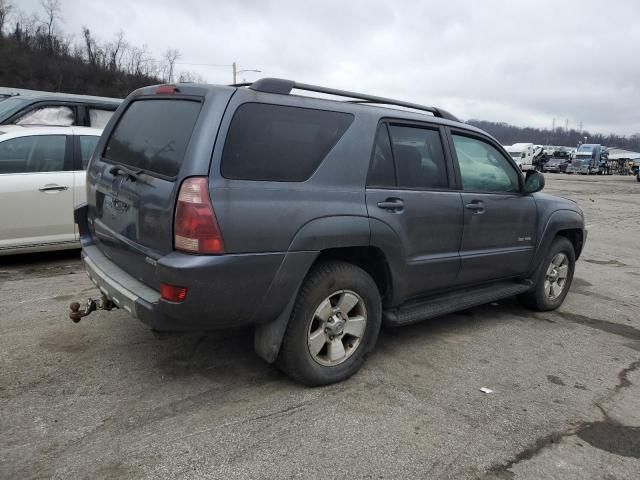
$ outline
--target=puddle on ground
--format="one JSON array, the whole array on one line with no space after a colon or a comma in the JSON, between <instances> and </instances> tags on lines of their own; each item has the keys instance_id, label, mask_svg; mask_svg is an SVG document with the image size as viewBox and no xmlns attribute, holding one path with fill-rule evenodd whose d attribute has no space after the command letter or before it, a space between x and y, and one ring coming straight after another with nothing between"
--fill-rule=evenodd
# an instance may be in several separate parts
<instances>
[{"instance_id":1,"label":"puddle on ground","mask_svg":"<svg viewBox=\"0 0 640 480\"><path fill-rule=\"evenodd\" d=\"M602 260L588 259L584 259L584 261L590 263L600 265L612 265L620 267L627 266L629 266L628 265L617 260Z\"/></svg>"},{"instance_id":2,"label":"puddle on ground","mask_svg":"<svg viewBox=\"0 0 640 480\"><path fill-rule=\"evenodd\" d=\"M626 426L613 421L607 418L607 420L588 423L581 427L576 433L577 436L594 447L611 453L627 457L640 458L640 427Z\"/></svg>"},{"instance_id":3,"label":"puddle on ground","mask_svg":"<svg viewBox=\"0 0 640 480\"><path fill-rule=\"evenodd\" d=\"M547 375L547 377L546 377L549 382L554 384L557 385L564 386L565 384L563 380L559 377L554 375Z\"/></svg>"},{"instance_id":4,"label":"puddle on ground","mask_svg":"<svg viewBox=\"0 0 640 480\"><path fill-rule=\"evenodd\" d=\"M640 341L640 330L632 326L606 321L564 311L556 310L555 314L569 321L580 324L603 331L624 337L636 341Z\"/></svg>"}]
</instances>

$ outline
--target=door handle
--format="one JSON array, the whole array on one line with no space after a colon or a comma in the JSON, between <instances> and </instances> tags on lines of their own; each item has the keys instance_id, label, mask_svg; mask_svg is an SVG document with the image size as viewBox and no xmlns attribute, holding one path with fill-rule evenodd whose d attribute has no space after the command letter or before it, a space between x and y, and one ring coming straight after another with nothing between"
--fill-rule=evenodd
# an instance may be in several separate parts
<instances>
[{"instance_id":1,"label":"door handle","mask_svg":"<svg viewBox=\"0 0 640 480\"><path fill-rule=\"evenodd\" d=\"M50 192L56 192L68 190L68 187L55 184L49 184L39 188L40 193L41 192L45 192L43 193Z\"/></svg>"},{"instance_id":2,"label":"door handle","mask_svg":"<svg viewBox=\"0 0 640 480\"><path fill-rule=\"evenodd\" d=\"M404 203L402 199L396 198L388 198L384 201L378 202L377 205L380 209L390 210L393 212L399 212L403 211L404 207Z\"/></svg>"},{"instance_id":3,"label":"door handle","mask_svg":"<svg viewBox=\"0 0 640 480\"><path fill-rule=\"evenodd\" d=\"M473 214L483 214L485 211L485 206L483 202L481 201L473 201L465 205L465 208L471 210Z\"/></svg>"}]
</instances>

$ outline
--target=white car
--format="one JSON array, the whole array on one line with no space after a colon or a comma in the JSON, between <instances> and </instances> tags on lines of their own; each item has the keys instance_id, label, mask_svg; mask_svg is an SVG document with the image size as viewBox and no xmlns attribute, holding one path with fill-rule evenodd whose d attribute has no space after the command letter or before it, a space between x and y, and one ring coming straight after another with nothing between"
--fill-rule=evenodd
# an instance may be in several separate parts
<instances>
[{"instance_id":1,"label":"white car","mask_svg":"<svg viewBox=\"0 0 640 480\"><path fill-rule=\"evenodd\" d=\"M79 248L79 235L73 217L74 206L85 201L86 197L85 185L86 167L103 130L86 127L71 127L0 125L0 255L72 248Z\"/></svg>"}]
</instances>

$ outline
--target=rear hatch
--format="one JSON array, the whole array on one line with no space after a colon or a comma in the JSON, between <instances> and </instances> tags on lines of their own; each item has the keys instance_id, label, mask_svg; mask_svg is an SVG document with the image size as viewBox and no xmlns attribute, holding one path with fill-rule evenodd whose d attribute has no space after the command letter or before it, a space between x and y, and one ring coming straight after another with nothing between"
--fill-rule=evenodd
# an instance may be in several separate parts
<instances>
[{"instance_id":1,"label":"rear hatch","mask_svg":"<svg viewBox=\"0 0 640 480\"><path fill-rule=\"evenodd\" d=\"M202 122L207 105L214 102L206 96L216 96L205 88L183 87L171 92L172 87L163 86L146 88L130 96L107 129L90 163L87 179L88 222L96 244L117 265L139 280L154 288L160 288L155 273L155 260L173 251L173 220L176 197L182 180L187 176L207 175L215 136L214 132L198 144L194 132ZM183 90L191 91L189 95L181 94Z\"/></svg>"}]
</instances>

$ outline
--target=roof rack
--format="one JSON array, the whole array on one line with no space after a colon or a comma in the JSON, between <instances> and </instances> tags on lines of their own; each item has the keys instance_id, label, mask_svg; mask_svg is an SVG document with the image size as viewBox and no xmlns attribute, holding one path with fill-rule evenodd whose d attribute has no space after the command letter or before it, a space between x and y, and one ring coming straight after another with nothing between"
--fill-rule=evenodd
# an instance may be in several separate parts
<instances>
[{"instance_id":1,"label":"roof rack","mask_svg":"<svg viewBox=\"0 0 640 480\"><path fill-rule=\"evenodd\" d=\"M445 110L439 108L370 95L330 88L296 82L291 80L275 78L263 78L251 83L241 83L232 85L238 87L248 87L253 90L261 92L289 95L293 89L309 91L354 99L347 101L351 103L358 103L386 105L393 105L432 113L436 117L458 122L460 120L450 113Z\"/></svg>"}]
</instances>

